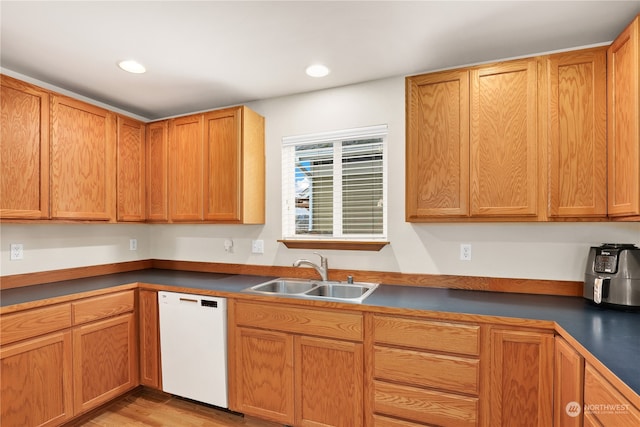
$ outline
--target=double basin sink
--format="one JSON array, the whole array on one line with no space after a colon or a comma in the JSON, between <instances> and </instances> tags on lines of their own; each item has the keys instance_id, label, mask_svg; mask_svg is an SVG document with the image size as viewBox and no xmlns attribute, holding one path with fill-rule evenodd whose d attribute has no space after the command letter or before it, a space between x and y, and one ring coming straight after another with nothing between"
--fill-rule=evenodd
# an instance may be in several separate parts
<instances>
[{"instance_id":1,"label":"double basin sink","mask_svg":"<svg viewBox=\"0 0 640 427\"><path fill-rule=\"evenodd\" d=\"M361 302L373 292L377 288L378 284L361 282L350 283L331 281L321 281L283 278L279 278L244 289L245 291L271 295L307 297L307 298L316 299L351 302Z\"/></svg>"}]
</instances>

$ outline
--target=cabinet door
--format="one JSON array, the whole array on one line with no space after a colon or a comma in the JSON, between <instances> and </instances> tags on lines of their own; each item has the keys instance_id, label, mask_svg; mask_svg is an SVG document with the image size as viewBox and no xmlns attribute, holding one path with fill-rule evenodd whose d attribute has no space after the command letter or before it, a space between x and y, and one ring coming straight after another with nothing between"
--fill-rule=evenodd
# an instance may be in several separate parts
<instances>
[{"instance_id":1,"label":"cabinet door","mask_svg":"<svg viewBox=\"0 0 640 427\"><path fill-rule=\"evenodd\" d=\"M619 35L609 48L607 52L608 96L608 212L610 216L627 216L640 215L640 81L640 17L636 17L634 21Z\"/></svg>"},{"instance_id":2,"label":"cabinet door","mask_svg":"<svg viewBox=\"0 0 640 427\"><path fill-rule=\"evenodd\" d=\"M406 184L406 220L410 221L425 217L465 216L469 214L468 202L469 186L469 74L467 70L431 74L407 78L406 83L407 101Z\"/></svg>"},{"instance_id":3,"label":"cabinet door","mask_svg":"<svg viewBox=\"0 0 640 427\"><path fill-rule=\"evenodd\" d=\"M238 327L236 331L236 389L238 406L237 411L285 424L290 425L294 424L294 381L293 356L294 348L292 336L282 332L265 331Z\"/></svg>"},{"instance_id":4,"label":"cabinet door","mask_svg":"<svg viewBox=\"0 0 640 427\"><path fill-rule=\"evenodd\" d=\"M139 290L139 318L140 378L140 384L157 389L161 388L159 333L159 320L157 292L149 290Z\"/></svg>"},{"instance_id":5,"label":"cabinet door","mask_svg":"<svg viewBox=\"0 0 640 427\"><path fill-rule=\"evenodd\" d=\"M134 314L126 314L120 316L78 327L73 330L73 348L74 406L76 414L84 412L110 400L135 387L138 383L138 364L136 326Z\"/></svg>"},{"instance_id":6,"label":"cabinet door","mask_svg":"<svg viewBox=\"0 0 640 427\"><path fill-rule=\"evenodd\" d=\"M0 78L1 91L0 96L0 195L0 218L29 218L36 219L49 217L49 92L3 75Z\"/></svg>"},{"instance_id":7,"label":"cabinet door","mask_svg":"<svg viewBox=\"0 0 640 427\"><path fill-rule=\"evenodd\" d=\"M552 334L532 332L494 329L491 333L491 368L490 399L490 426L521 426L544 427L552 425L553 383L553 354L554 338Z\"/></svg>"},{"instance_id":8,"label":"cabinet door","mask_svg":"<svg viewBox=\"0 0 640 427\"><path fill-rule=\"evenodd\" d=\"M109 111L69 98L55 95L52 100L51 169L51 217L55 219L108 220L114 219L116 170L115 165L115 146L116 130L115 115Z\"/></svg>"},{"instance_id":9,"label":"cabinet door","mask_svg":"<svg viewBox=\"0 0 640 427\"><path fill-rule=\"evenodd\" d=\"M607 149L606 124L606 47L591 50L561 53L551 56L547 61L550 88L549 99L549 195L550 201L548 214L552 217L605 217L607 212L607 167L606 163Z\"/></svg>"},{"instance_id":10,"label":"cabinet door","mask_svg":"<svg viewBox=\"0 0 640 427\"><path fill-rule=\"evenodd\" d=\"M605 427L636 427L640 425L640 407L637 407L630 401L603 376L597 371L595 367L587 363L585 367L584 386L584 404L585 420L588 418L598 420L590 422L593 424L599 424Z\"/></svg>"},{"instance_id":11,"label":"cabinet door","mask_svg":"<svg viewBox=\"0 0 640 427\"><path fill-rule=\"evenodd\" d=\"M535 59L521 60L471 70L470 157L470 180L471 216L496 216L533 217L537 215L538 182L537 162L538 158L537 129L537 63Z\"/></svg>"},{"instance_id":12,"label":"cabinet door","mask_svg":"<svg viewBox=\"0 0 640 427\"><path fill-rule=\"evenodd\" d=\"M145 124L128 118L118 116L117 121L117 221L144 221L145 217Z\"/></svg>"},{"instance_id":13,"label":"cabinet door","mask_svg":"<svg viewBox=\"0 0 640 427\"><path fill-rule=\"evenodd\" d=\"M295 374L296 382L295 386L296 394L295 401L296 425L313 427L326 426L334 426L357 427L363 425L363 351L362 344L301 336L297 336L295 344Z\"/></svg>"},{"instance_id":14,"label":"cabinet door","mask_svg":"<svg viewBox=\"0 0 640 427\"><path fill-rule=\"evenodd\" d=\"M203 128L203 114L172 119L170 123L169 139L170 167L170 185L169 183L171 220L176 221L199 221L203 220L204 180L204 151Z\"/></svg>"},{"instance_id":15,"label":"cabinet door","mask_svg":"<svg viewBox=\"0 0 640 427\"><path fill-rule=\"evenodd\" d=\"M583 392L584 362L584 358L564 340L556 335L555 340L554 381L554 426L559 427L582 427Z\"/></svg>"},{"instance_id":16,"label":"cabinet door","mask_svg":"<svg viewBox=\"0 0 640 427\"><path fill-rule=\"evenodd\" d=\"M146 200L147 213L146 218L150 221L158 221L163 222L168 221L169 217L168 206L168 173L169 169L168 164L168 121L162 121L153 123L147 125L146 168Z\"/></svg>"},{"instance_id":17,"label":"cabinet door","mask_svg":"<svg viewBox=\"0 0 640 427\"><path fill-rule=\"evenodd\" d=\"M241 167L240 161L241 153L241 109L235 108L206 113L204 117L205 137L206 165L205 196L206 194L205 215L205 220L231 221L236 222L240 221L240 193L241 179L240 175Z\"/></svg>"},{"instance_id":18,"label":"cabinet door","mask_svg":"<svg viewBox=\"0 0 640 427\"><path fill-rule=\"evenodd\" d=\"M29 340L0 349L0 375L3 379L0 383L0 424L4 426L52 426L59 425L73 416L72 385L72 352L70 332L60 332Z\"/></svg>"}]
</instances>

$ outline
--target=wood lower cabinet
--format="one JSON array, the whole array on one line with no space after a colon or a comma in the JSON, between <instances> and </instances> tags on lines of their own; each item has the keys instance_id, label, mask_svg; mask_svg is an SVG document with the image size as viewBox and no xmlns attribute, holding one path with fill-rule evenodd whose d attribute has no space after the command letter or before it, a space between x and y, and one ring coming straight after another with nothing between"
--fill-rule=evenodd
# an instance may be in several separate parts
<instances>
[{"instance_id":1,"label":"wood lower cabinet","mask_svg":"<svg viewBox=\"0 0 640 427\"><path fill-rule=\"evenodd\" d=\"M246 303L237 301L234 310L235 346L233 363L235 398L231 409L285 424L300 426L363 426L363 331L361 314L337 311L309 309L279 305Z\"/></svg>"},{"instance_id":2,"label":"wood lower cabinet","mask_svg":"<svg viewBox=\"0 0 640 427\"><path fill-rule=\"evenodd\" d=\"M116 397L138 385L138 365L136 325L135 314L131 313L87 324L73 329L74 372L74 405L76 414L85 412Z\"/></svg>"},{"instance_id":3,"label":"wood lower cabinet","mask_svg":"<svg viewBox=\"0 0 640 427\"><path fill-rule=\"evenodd\" d=\"M47 219L49 215L49 93L40 88L4 75L0 75L0 195L0 218L25 219Z\"/></svg>"},{"instance_id":4,"label":"wood lower cabinet","mask_svg":"<svg viewBox=\"0 0 640 427\"><path fill-rule=\"evenodd\" d=\"M51 178L50 183L51 219L115 221L116 167L116 117L114 113L74 99L59 95L53 95L51 105L51 137L50 146Z\"/></svg>"},{"instance_id":5,"label":"wood lower cabinet","mask_svg":"<svg viewBox=\"0 0 640 427\"><path fill-rule=\"evenodd\" d=\"M608 118L608 210L609 216L616 217L640 216L640 14L631 23L614 41L608 49L607 54L608 98L607 108Z\"/></svg>"},{"instance_id":6,"label":"wood lower cabinet","mask_svg":"<svg viewBox=\"0 0 640 427\"><path fill-rule=\"evenodd\" d=\"M145 127L144 123L118 115L117 120L117 218L118 222L144 222L146 213L145 204Z\"/></svg>"},{"instance_id":7,"label":"wood lower cabinet","mask_svg":"<svg viewBox=\"0 0 640 427\"><path fill-rule=\"evenodd\" d=\"M554 398L553 415L555 427L582 427L583 391L584 365L584 358L561 337L555 336L554 361L554 390L553 394Z\"/></svg>"},{"instance_id":8,"label":"wood lower cabinet","mask_svg":"<svg viewBox=\"0 0 640 427\"><path fill-rule=\"evenodd\" d=\"M522 426L543 427L553 425L553 359L554 337L551 333L493 328L491 332L490 390L488 394L490 401L490 426Z\"/></svg>"},{"instance_id":9,"label":"wood lower cabinet","mask_svg":"<svg viewBox=\"0 0 640 427\"><path fill-rule=\"evenodd\" d=\"M161 366L159 336L159 312L157 291L140 289L138 295L138 319L139 341L139 352L140 384L155 389L161 389Z\"/></svg>"},{"instance_id":10,"label":"wood lower cabinet","mask_svg":"<svg viewBox=\"0 0 640 427\"><path fill-rule=\"evenodd\" d=\"M373 408L368 415L370 423L376 426L408 425L481 426L481 394L480 325L444 322L423 319L374 315L373 322L371 357L373 366L370 396Z\"/></svg>"},{"instance_id":11,"label":"wood lower cabinet","mask_svg":"<svg viewBox=\"0 0 640 427\"><path fill-rule=\"evenodd\" d=\"M286 333L245 328L237 328L236 335L236 345L237 375L235 381L238 403L235 410L285 424L294 424L294 375L293 364L294 354L293 337Z\"/></svg>"},{"instance_id":12,"label":"wood lower cabinet","mask_svg":"<svg viewBox=\"0 0 640 427\"><path fill-rule=\"evenodd\" d=\"M553 218L566 217L588 218L607 217L607 198L606 69L606 47L568 52L551 55L546 61L549 83L548 109L549 149L549 216Z\"/></svg>"},{"instance_id":13,"label":"wood lower cabinet","mask_svg":"<svg viewBox=\"0 0 640 427\"><path fill-rule=\"evenodd\" d=\"M2 379L0 387L0 424L4 426L19 426L23 427L42 426L57 426L73 417L72 355L71 332L66 331L49 334L0 348L0 375Z\"/></svg>"},{"instance_id":14,"label":"wood lower cabinet","mask_svg":"<svg viewBox=\"0 0 640 427\"><path fill-rule=\"evenodd\" d=\"M349 426L358 427L363 425L363 347L361 343L357 343L305 336L297 336L294 341L295 345L295 410L297 425L313 427L326 426Z\"/></svg>"},{"instance_id":15,"label":"wood lower cabinet","mask_svg":"<svg viewBox=\"0 0 640 427\"><path fill-rule=\"evenodd\" d=\"M637 427L640 423L640 407L635 405L618 390L594 367L588 362L585 367L584 378L584 409L585 425L595 425L605 427Z\"/></svg>"}]
</instances>

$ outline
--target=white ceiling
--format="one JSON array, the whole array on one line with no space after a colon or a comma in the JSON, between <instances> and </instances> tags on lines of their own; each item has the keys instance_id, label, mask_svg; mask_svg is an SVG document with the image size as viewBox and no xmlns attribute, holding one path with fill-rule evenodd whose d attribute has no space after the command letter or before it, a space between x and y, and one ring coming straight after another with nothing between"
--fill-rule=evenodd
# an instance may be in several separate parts
<instances>
[{"instance_id":1,"label":"white ceiling","mask_svg":"<svg viewBox=\"0 0 640 427\"><path fill-rule=\"evenodd\" d=\"M468 64L601 43L611 41L640 11L640 1L377 1L10 1L2 0L0 4L1 36L0 64L2 68L79 94L148 119L154 119L291 94ZM116 65L119 60L131 58L141 61L149 70L145 75L123 73ZM313 62L324 62L332 71L328 77L317 79L306 76L303 70Z\"/></svg>"}]
</instances>

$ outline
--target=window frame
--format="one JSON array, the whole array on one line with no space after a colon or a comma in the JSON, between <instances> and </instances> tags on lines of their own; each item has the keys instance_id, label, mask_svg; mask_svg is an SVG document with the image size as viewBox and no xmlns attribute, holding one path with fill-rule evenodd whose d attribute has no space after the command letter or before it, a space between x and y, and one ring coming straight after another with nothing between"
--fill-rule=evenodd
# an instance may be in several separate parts
<instances>
[{"instance_id":1,"label":"window frame","mask_svg":"<svg viewBox=\"0 0 640 427\"><path fill-rule=\"evenodd\" d=\"M366 127L356 128L286 137L282 137L282 234L283 238L278 240L290 248L365 250L378 251L389 243L387 239L388 233L388 125L376 125ZM382 210L382 232L379 236L352 234L336 236L332 234L325 237L320 235L295 233L295 176L295 162L295 155L287 154L288 147L325 143L340 144L345 141L369 139L380 138L382 149L382 197L383 203ZM333 155L340 159L339 168L343 171L342 154L332 147ZM337 192L332 192L333 198L341 197ZM290 194L293 189L294 193Z\"/></svg>"}]
</instances>

